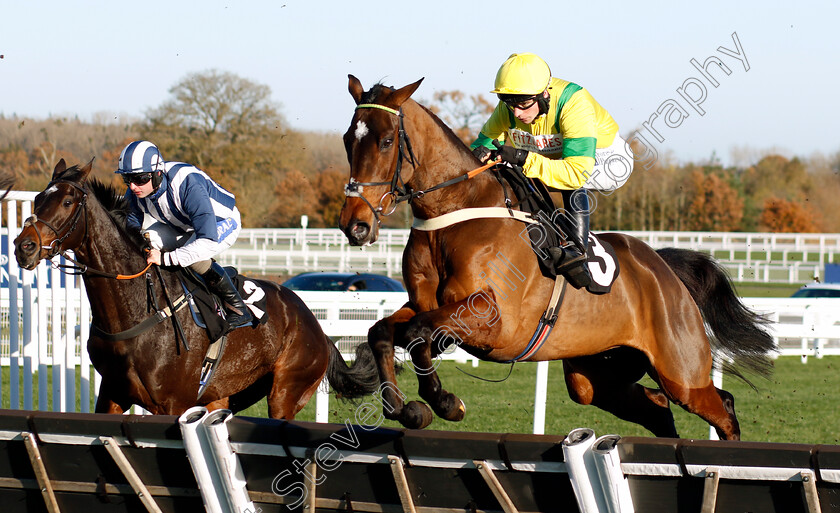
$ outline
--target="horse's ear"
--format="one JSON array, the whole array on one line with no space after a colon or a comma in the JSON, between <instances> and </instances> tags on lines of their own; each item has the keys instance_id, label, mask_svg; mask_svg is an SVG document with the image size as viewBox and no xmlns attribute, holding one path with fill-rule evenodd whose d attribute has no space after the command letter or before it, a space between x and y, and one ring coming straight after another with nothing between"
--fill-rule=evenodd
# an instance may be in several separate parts
<instances>
[{"instance_id":1,"label":"horse's ear","mask_svg":"<svg viewBox=\"0 0 840 513\"><path fill-rule=\"evenodd\" d=\"M348 88L350 93L354 100L357 105L361 102L361 98L364 91L363 87L360 81L356 77L351 74L348 75L349 80L349 84Z\"/></svg>"},{"instance_id":2,"label":"horse's ear","mask_svg":"<svg viewBox=\"0 0 840 513\"><path fill-rule=\"evenodd\" d=\"M422 78L414 83L407 85L402 88L395 91L389 96L388 101L390 103L392 102L398 106L401 106L417 89L420 85L424 78Z\"/></svg>"},{"instance_id":3,"label":"horse's ear","mask_svg":"<svg viewBox=\"0 0 840 513\"><path fill-rule=\"evenodd\" d=\"M66 163L65 161L62 157L54 169L54 174L53 172L52 180L55 180L62 174L66 171Z\"/></svg>"},{"instance_id":4,"label":"horse's ear","mask_svg":"<svg viewBox=\"0 0 840 513\"><path fill-rule=\"evenodd\" d=\"M92 165L95 159L95 157L93 157L86 165L81 168L80 169L81 177L80 181L83 182L87 179L92 169Z\"/></svg>"}]
</instances>

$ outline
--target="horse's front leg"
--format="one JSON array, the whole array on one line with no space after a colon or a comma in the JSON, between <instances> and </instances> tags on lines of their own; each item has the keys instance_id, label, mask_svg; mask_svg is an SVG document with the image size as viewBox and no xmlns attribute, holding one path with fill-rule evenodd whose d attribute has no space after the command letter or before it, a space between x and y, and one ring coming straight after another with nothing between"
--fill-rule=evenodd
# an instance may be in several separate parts
<instances>
[{"instance_id":1,"label":"horse's front leg","mask_svg":"<svg viewBox=\"0 0 840 513\"><path fill-rule=\"evenodd\" d=\"M406 323L416 315L415 310L405 306L390 316L377 322L369 331L368 340L377 363L380 379L380 399L382 403L384 416L389 419L398 421L407 428L421 429L427 426L433 421L433 415L430 409L426 405L416 401L404 402L406 396L398 389L395 368L395 343L402 345Z\"/></svg>"},{"instance_id":2,"label":"horse's front leg","mask_svg":"<svg viewBox=\"0 0 840 513\"><path fill-rule=\"evenodd\" d=\"M409 323L405 331L406 345L410 353L418 381L418 394L429 403L436 414L445 420L460 421L465 417L465 405L456 395L443 389L441 382L436 371L440 362L438 356L452 346L462 345L464 337L469 339L469 344L475 351L489 353L493 348L499 336L501 325L498 309L491 293L480 291L463 300L444 305L437 309L417 314Z\"/></svg>"},{"instance_id":3,"label":"horse's front leg","mask_svg":"<svg viewBox=\"0 0 840 513\"><path fill-rule=\"evenodd\" d=\"M99 393L95 407L95 413L117 414L121 414L125 412L127 408L125 408L109 395L103 383L100 387Z\"/></svg>"}]
</instances>

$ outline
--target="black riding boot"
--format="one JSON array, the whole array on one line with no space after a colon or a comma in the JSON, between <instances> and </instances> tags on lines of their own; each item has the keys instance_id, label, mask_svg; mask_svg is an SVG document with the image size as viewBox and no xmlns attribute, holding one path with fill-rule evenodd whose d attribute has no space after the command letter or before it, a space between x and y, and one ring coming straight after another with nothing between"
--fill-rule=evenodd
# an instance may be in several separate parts
<instances>
[{"instance_id":1,"label":"black riding boot","mask_svg":"<svg viewBox=\"0 0 840 513\"><path fill-rule=\"evenodd\" d=\"M220 264L214 261L208 271L202 275L206 283L213 293L217 294L223 302L225 313L225 318L231 329L250 324L252 321L252 316L232 281Z\"/></svg>"},{"instance_id":2,"label":"black riding boot","mask_svg":"<svg viewBox=\"0 0 840 513\"><path fill-rule=\"evenodd\" d=\"M562 257L556 261L557 273L565 275L570 284L576 288L582 288L588 286L591 282L591 277L586 262L589 238L589 201L585 190L579 189L575 191L563 191L564 207L572 227L567 236L571 244L564 247Z\"/></svg>"}]
</instances>

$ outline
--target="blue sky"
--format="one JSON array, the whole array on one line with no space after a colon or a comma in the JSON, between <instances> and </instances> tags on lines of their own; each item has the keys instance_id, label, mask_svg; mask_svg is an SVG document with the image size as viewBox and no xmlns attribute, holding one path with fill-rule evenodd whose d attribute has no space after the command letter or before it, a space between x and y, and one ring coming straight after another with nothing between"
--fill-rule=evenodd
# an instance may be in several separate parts
<instances>
[{"instance_id":1,"label":"blue sky","mask_svg":"<svg viewBox=\"0 0 840 513\"><path fill-rule=\"evenodd\" d=\"M354 103L347 92L347 73L355 74L367 88L379 80L398 87L425 77L414 99L430 99L435 91L456 89L472 94L489 92L497 69L510 53L530 51L543 56L556 76L583 85L617 120L625 137L638 131L647 137L659 153L680 161L709 159L713 152L725 163L738 162L772 148L788 156L840 153L840 137L834 133L840 113L840 37L836 23L840 16L840 2L654 2L541 2L485 1L359 2L306 0L170 2L28 2L4 0L0 14L0 113L42 118L52 114L91 118L96 112L120 119L138 118L170 97L168 89L188 73L216 68L268 85L293 128L343 132L349 123ZM703 62L716 55L732 72L728 75L717 69L710 71L720 84L714 88L689 61ZM679 103L688 116L672 109L674 127L665 126L662 116L650 122L658 108ZM704 98L698 113L677 91L688 79L687 94ZM737 50L732 33L737 34L747 65L717 49ZM646 120L665 140L657 141L642 125Z\"/></svg>"}]
</instances>

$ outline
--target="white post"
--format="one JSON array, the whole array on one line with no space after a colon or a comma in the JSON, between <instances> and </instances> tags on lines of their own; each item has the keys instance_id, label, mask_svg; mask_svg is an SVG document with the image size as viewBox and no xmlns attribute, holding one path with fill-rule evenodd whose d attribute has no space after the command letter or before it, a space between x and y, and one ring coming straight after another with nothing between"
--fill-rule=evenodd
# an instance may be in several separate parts
<instances>
[{"instance_id":1,"label":"white post","mask_svg":"<svg viewBox=\"0 0 840 513\"><path fill-rule=\"evenodd\" d=\"M37 362L37 345L33 340L33 326L37 326L35 323L36 318L33 312L32 289L34 273L26 270L23 274L23 346L22 350L23 362L23 409L28 410L33 410L32 364L33 354ZM21 218L26 219L30 216L32 201L23 201L21 204Z\"/></svg>"},{"instance_id":2,"label":"white post","mask_svg":"<svg viewBox=\"0 0 840 513\"><path fill-rule=\"evenodd\" d=\"M51 281L51 287L50 291L51 303L51 318L52 328L51 332L52 344L52 356L51 360L52 368L52 383L53 411L61 412L65 411L64 397L60 390L65 378L64 367L62 364L62 357L64 353L64 347L62 337L62 321L60 287L61 274L57 268L50 269Z\"/></svg>"},{"instance_id":3,"label":"white post","mask_svg":"<svg viewBox=\"0 0 840 513\"><path fill-rule=\"evenodd\" d=\"M533 434L544 434L545 430L545 417L547 393L547 385L549 365L549 361L539 361L537 365L534 413Z\"/></svg>"},{"instance_id":4,"label":"white post","mask_svg":"<svg viewBox=\"0 0 840 513\"><path fill-rule=\"evenodd\" d=\"M605 501L600 489L600 484L591 449L595 441L595 434L593 430L588 428L578 428L571 431L562 443L564 459L573 490L577 501L579 512L584 513L607 513Z\"/></svg>"},{"instance_id":5,"label":"white post","mask_svg":"<svg viewBox=\"0 0 840 513\"><path fill-rule=\"evenodd\" d=\"M226 424L233 416L231 410L216 410L205 415L201 422L211 450L210 454L206 454L215 460L222 488L216 492L223 494L231 512L237 512L256 511L254 505L251 501L246 486L244 472L236 454L232 449L229 438L229 432Z\"/></svg>"},{"instance_id":6,"label":"white post","mask_svg":"<svg viewBox=\"0 0 840 513\"><path fill-rule=\"evenodd\" d=\"M75 279L72 275L67 275L65 286L65 322L63 323L65 334L64 340L66 341L64 356L64 385L65 409L61 411L75 412L75 352L76 342L75 329L76 325L75 304L75 298L77 291L74 283Z\"/></svg>"},{"instance_id":7,"label":"white post","mask_svg":"<svg viewBox=\"0 0 840 513\"><path fill-rule=\"evenodd\" d=\"M316 422L321 423L327 423L329 420L329 386L327 378L324 377L316 392Z\"/></svg>"},{"instance_id":8,"label":"white post","mask_svg":"<svg viewBox=\"0 0 840 513\"><path fill-rule=\"evenodd\" d=\"M601 490L604 495L606 505L609 513L634 513L634 507L628 481L621 468L617 445L620 439L619 435L605 435L598 438L593 445L592 450L594 461L599 477Z\"/></svg>"},{"instance_id":9,"label":"white post","mask_svg":"<svg viewBox=\"0 0 840 513\"><path fill-rule=\"evenodd\" d=\"M81 412L87 413L90 412L90 372L91 366L90 357L87 348L87 343L89 339L90 325L90 305L87 296L84 281L80 279L79 283L81 307L80 308L80 326L81 364L80 392Z\"/></svg>"},{"instance_id":10,"label":"white post","mask_svg":"<svg viewBox=\"0 0 840 513\"><path fill-rule=\"evenodd\" d=\"M16 209L17 201L11 200L6 202L7 210L7 241L6 254L8 258L9 324L10 350L10 365L9 369L10 385L10 408L19 409L19 359L18 359L20 343L18 294L18 269L16 260L14 256L14 247L13 240L17 233L17 214Z\"/></svg>"},{"instance_id":11,"label":"white post","mask_svg":"<svg viewBox=\"0 0 840 513\"><path fill-rule=\"evenodd\" d=\"M179 420L180 427L188 459L193 470L207 513L227 513L227 503L221 499L219 495L223 489L223 485L216 467L215 461L211 456L211 450L201 421L207 416L207 409L203 407L192 407L182 414Z\"/></svg>"},{"instance_id":12,"label":"white post","mask_svg":"<svg viewBox=\"0 0 840 513\"><path fill-rule=\"evenodd\" d=\"M37 312L37 325L38 329L37 340L37 346L38 356L37 360L38 368L39 410L44 411L48 411L48 364L47 344L48 336L47 330L48 320L46 305L47 293L46 283L48 278L48 270L46 261L42 260L36 268L37 276L37 289L38 293Z\"/></svg>"}]
</instances>

